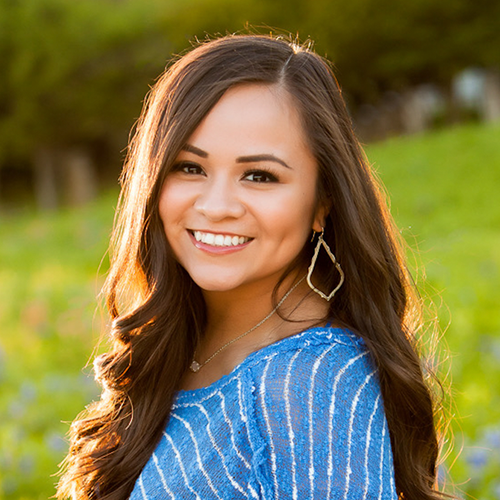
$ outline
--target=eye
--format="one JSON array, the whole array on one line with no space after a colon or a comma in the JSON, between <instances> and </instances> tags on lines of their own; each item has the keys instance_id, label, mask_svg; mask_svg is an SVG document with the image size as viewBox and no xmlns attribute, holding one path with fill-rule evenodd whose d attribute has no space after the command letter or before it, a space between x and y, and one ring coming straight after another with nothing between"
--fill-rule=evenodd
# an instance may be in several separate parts
<instances>
[{"instance_id":1,"label":"eye","mask_svg":"<svg viewBox=\"0 0 500 500\"><path fill-rule=\"evenodd\" d=\"M244 177L245 179L255 183L269 183L278 182L278 178L270 172L262 170L256 170L250 171L245 173Z\"/></svg>"},{"instance_id":2,"label":"eye","mask_svg":"<svg viewBox=\"0 0 500 500\"><path fill-rule=\"evenodd\" d=\"M188 175L204 175L204 172L202 168L199 164L192 162L182 161L177 163L173 167L173 172L179 172L184 173Z\"/></svg>"}]
</instances>

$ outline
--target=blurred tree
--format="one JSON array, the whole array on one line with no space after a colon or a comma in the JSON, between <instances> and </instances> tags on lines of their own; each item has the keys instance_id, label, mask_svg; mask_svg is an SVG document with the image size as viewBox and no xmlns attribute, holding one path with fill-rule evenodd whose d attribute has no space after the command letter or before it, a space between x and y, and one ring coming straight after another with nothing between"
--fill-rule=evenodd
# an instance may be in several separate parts
<instances>
[{"instance_id":1,"label":"blurred tree","mask_svg":"<svg viewBox=\"0 0 500 500\"><path fill-rule=\"evenodd\" d=\"M141 100L156 76L161 72L171 54L181 52L196 38L244 30L247 23L250 31L269 32L281 27L292 29L303 40L309 36L316 40L317 52L332 59L352 109L362 102L374 102L389 90L398 90L425 82L435 82L446 86L456 72L468 66L499 67L500 2L488 0L414 0L408 3L389 0L312 0L308 2L296 0L241 0L237 2L228 0L144 0L1 0L0 12L0 164L28 161L35 167L39 204L48 208L58 203L59 178L65 177L69 186L69 200L83 199L93 191L92 150L103 145L116 152L125 148L128 130L138 115Z\"/></svg>"},{"instance_id":2,"label":"blurred tree","mask_svg":"<svg viewBox=\"0 0 500 500\"><path fill-rule=\"evenodd\" d=\"M105 141L118 142L123 148L125 132L130 126L134 111L137 117L141 100L154 73L158 73L165 64L165 56L171 49L165 37L158 37L158 13L153 9L146 10L136 1L89 0L73 2L62 0L40 0L22 1L8 0L0 3L0 18L3 24L2 37L2 49L3 70L0 77L0 88L2 99L0 106L0 161L30 157L35 168L39 203L44 209L57 205L57 177L66 176L68 181L79 180L70 184L70 197L77 196L82 189L90 191L93 177L89 146ZM74 175L73 169L87 170L84 175ZM162 13L167 14L166 3L162 2ZM58 165L67 167L62 172Z\"/></svg>"},{"instance_id":3,"label":"blurred tree","mask_svg":"<svg viewBox=\"0 0 500 500\"><path fill-rule=\"evenodd\" d=\"M454 74L468 66L499 66L500 60L500 2L465 0L415 0L411 2L395 2L391 0L352 0L342 3L329 0L316 0L311 6L310 22L317 27L318 41L328 50L338 69L341 81L355 103L377 100L386 90L399 90L411 85L428 82L448 84Z\"/></svg>"}]
</instances>

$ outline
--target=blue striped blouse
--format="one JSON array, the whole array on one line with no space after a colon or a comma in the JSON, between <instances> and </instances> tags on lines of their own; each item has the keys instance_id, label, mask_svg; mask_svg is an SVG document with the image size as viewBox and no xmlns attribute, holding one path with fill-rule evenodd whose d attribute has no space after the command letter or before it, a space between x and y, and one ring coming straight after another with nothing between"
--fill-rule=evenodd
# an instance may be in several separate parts
<instances>
[{"instance_id":1,"label":"blue striped blouse","mask_svg":"<svg viewBox=\"0 0 500 500\"><path fill-rule=\"evenodd\" d=\"M363 341L348 331L328 327L310 329L272 344L250 355L228 375L205 388L179 392L174 402L169 422L157 447L136 482L130 500L189 499L348 499L353 500L372 499L397 500L390 440L376 371Z\"/></svg>"}]
</instances>

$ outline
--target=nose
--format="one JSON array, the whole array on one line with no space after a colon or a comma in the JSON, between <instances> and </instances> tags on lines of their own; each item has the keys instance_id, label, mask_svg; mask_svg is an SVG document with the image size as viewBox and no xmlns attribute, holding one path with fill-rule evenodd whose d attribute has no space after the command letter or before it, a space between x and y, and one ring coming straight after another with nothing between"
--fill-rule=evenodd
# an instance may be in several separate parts
<instances>
[{"instance_id":1,"label":"nose","mask_svg":"<svg viewBox=\"0 0 500 500\"><path fill-rule=\"evenodd\" d=\"M245 207L238 195L236 186L232 185L227 179L219 178L205 183L194 204L196 210L208 219L212 221L220 221L229 218L238 218L244 215L245 211Z\"/></svg>"}]
</instances>

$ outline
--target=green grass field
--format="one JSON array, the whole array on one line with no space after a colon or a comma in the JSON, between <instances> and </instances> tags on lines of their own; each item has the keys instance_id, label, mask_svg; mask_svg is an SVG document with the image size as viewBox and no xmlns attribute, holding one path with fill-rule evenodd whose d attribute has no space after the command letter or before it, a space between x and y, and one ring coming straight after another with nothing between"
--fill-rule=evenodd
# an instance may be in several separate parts
<instances>
[{"instance_id":1,"label":"green grass field","mask_svg":"<svg viewBox=\"0 0 500 500\"><path fill-rule=\"evenodd\" d=\"M445 366L451 364L452 402L454 450L447 462L450 466L459 454L451 470L457 494L482 500L500 499L500 290L500 204L497 191L500 186L500 126L475 126L447 130L417 137L396 139L368 148L369 158L375 165L391 196L393 214L407 241L418 253L417 261L426 270L426 280L422 287L438 308L441 329L444 333L442 346L449 359Z\"/></svg>"},{"instance_id":2,"label":"green grass field","mask_svg":"<svg viewBox=\"0 0 500 500\"><path fill-rule=\"evenodd\" d=\"M392 199L392 212L403 235L416 253L409 261L416 271L418 284L425 297L436 305L443 335L442 354L450 359L443 366L451 364L454 447L444 468L455 484L455 493L466 498L486 500L500 499L500 205L497 194L500 183L500 127L472 125L412 137L395 139L367 147L367 152ZM55 474L67 448L65 437L69 423L98 393L89 368L85 368L104 323L95 301L108 261L104 259L117 193L110 193L88 207L44 215L30 214L0 215L0 500L45 500L54 494Z\"/></svg>"}]
</instances>

